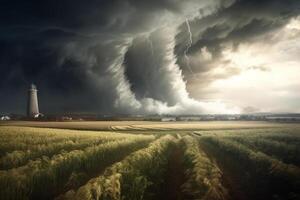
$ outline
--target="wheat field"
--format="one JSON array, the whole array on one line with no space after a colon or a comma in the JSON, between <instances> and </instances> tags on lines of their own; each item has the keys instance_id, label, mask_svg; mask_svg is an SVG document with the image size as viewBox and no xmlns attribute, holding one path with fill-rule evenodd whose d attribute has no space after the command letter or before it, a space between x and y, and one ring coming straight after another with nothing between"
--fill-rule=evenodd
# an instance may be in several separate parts
<instances>
[{"instance_id":1,"label":"wheat field","mask_svg":"<svg viewBox=\"0 0 300 200\"><path fill-rule=\"evenodd\" d=\"M168 123L155 122L133 122L12 122L0 125L0 199L73 199L134 200L175 199L181 200L198 199L208 200L251 199L300 199L300 161L299 157L300 149L300 126L296 124L257 122L175 122Z\"/></svg>"}]
</instances>

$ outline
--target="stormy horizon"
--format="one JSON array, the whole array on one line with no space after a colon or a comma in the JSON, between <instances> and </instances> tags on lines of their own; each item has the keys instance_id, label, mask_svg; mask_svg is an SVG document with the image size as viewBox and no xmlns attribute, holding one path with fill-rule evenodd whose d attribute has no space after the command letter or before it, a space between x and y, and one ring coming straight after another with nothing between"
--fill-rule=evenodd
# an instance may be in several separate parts
<instances>
[{"instance_id":1,"label":"stormy horizon","mask_svg":"<svg viewBox=\"0 0 300 200\"><path fill-rule=\"evenodd\" d=\"M185 1L175 0L97 0L86 2L74 0L50 1L35 1L5 0L0 6L0 53L0 113L25 113L28 89L31 83L36 84L38 91L40 113L62 113L139 114L143 115L160 114L180 115L185 114L235 114L269 112L278 113L300 113L300 2L296 0L189 0Z\"/></svg>"}]
</instances>

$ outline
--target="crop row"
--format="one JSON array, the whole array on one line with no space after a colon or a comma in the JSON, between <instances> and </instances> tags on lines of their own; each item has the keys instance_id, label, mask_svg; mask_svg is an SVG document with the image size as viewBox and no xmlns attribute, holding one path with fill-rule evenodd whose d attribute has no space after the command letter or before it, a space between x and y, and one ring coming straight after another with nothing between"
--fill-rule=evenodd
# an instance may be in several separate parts
<instances>
[{"instance_id":1,"label":"crop row","mask_svg":"<svg viewBox=\"0 0 300 200\"><path fill-rule=\"evenodd\" d=\"M162 137L150 144L148 148L142 149L129 155L122 161L117 163L106 169L103 175L92 179L85 185L81 187L76 191L72 190L63 195L58 197L57 199L73 199L71 200L91 199L95 200L102 199L119 200L123 199L130 200L137 200L158 199L154 197L164 184L164 178L166 171L166 167L171 144L174 144L176 140L173 136L168 135Z\"/></svg>"},{"instance_id":2,"label":"crop row","mask_svg":"<svg viewBox=\"0 0 300 200\"><path fill-rule=\"evenodd\" d=\"M287 143L269 139L268 138L258 137L246 137L240 136L242 137L231 137L229 138L233 140L243 144L247 146L252 149L261 151L266 154L274 157L284 162L284 163L293 164L300 166L300 156L299 158L300 153L300 149L298 146L291 144L287 144Z\"/></svg>"},{"instance_id":3,"label":"crop row","mask_svg":"<svg viewBox=\"0 0 300 200\"><path fill-rule=\"evenodd\" d=\"M21 167L5 171L0 171L0 195L2 199L50 199L64 190L75 186L74 183L81 184L88 178L94 174L102 170L107 166L121 159L128 154L136 150L145 146L155 138L152 136L137 136L133 138L110 142L87 148L83 150L76 150L55 155L50 159L46 157L33 161Z\"/></svg>"},{"instance_id":4,"label":"crop row","mask_svg":"<svg viewBox=\"0 0 300 200\"><path fill-rule=\"evenodd\" d=\"M294 165L286 164L261 152L252 150L240 143L220 137L202 137L200 142L211 150L217 159L221 160L224 165L230 168L233 175L239 178L239 182L242 186L248 195L252 196L252 200L259 197L261 198L270 199L275 197L278 199L299 199L300 177L300 169Z\"/></svg>"},{"instance_id":5,"label":"crop row","mask_svg":"<svg viewBox=\"0 0 300 200\"><path fill-rule=\"evenodd\" d=\"M236 137L234 136L243 137L250 137L248 136L255 137L262 137L267 139L271 139L276 141L285 142L289 144L300 144L300 136L297 131L285 128L281 128L277 129L272 128L270 129L248 129L228 130L223 130L205 131L201 131L201 135L208 136L213 136L211 135L218 136L229 136Z\"/></svg>"},{"instance_id":6,"label":"crop row","mask_svg":"<svg viewBox=\"0 0 300 200\"><path fill-rule=\"evenodd\" d=\"M19 151L19 150L8 153L4 156L0 158L0 169L2 170L6 170L11 168L18 167L25 164L30 160L36 159L43 156L51 157L56 154L63 152L67 152L73 150L78 150L83 149L87 147L101 144L107 142L119 140L121 140L116 137L117 138L110 138L97 137L93 138L85 138L80 141L73 142L73 140L67 140L62 142L50 144L44 145L46 144L35 146L37 147L31 150L27 150Z\"/></svg>"},{"instance_id":7,"label":"crop row","mask_svg":"<svg viewBox=\"0 0 300 200\"><path fill-rule=\"evenodd\" d=\"M9 142L13 141L22 144L29 144L31 145L42 144L50 142L57 142L65 140L63 139L75 140L85 138L89 136L87 135L82 134L79 132L73 132L75 131L67 132L66 130L54 129L35 128L21 127L1 127L0 130L0 134L1 136L0 141L3 142Z\"/></svg>"},{"instance_id":8,"label":"crop row","mask_svg":"<svg viewBox=\"0 0 300 200\"><path fill-rule=\"evenodd\" d=\"M182 190L186 199L197 199L208 200L212 199L217 200L221 200L228 199L228 192L226 188L222 184L222 173L215 163L209 159L205 153L199 148L199 144L198 140L189 136L183 137L185 151L184 152L184 161L186 181L182 186Z\"/></svg>"},{"instance_id":9,"label":"crop row","mask_svg":"<svg viewBox=\"0 0 300 200\"><path fill-rule=\"evenodd\" d=\"M61 143L71 141L75 143L79 143L84 140L93 138L95 139L99 138L106 139L129 138L135 137L135 135L129 134L123 134L108 132L84 131L65 130L55 129L38 128L16 127L0 127L0 156L4 156L5 154L10 153L14 151L30 150L34 151L38 150L42 146L46 146L51 145L57 143Z\"/></svg>"},{"instance_id":10,"label":"crop row","mask_svg":"<svg viewBox=\"0 0 300 200\"><path fill-rule=\"evenodd\" d=\"M263 137L269 139L276 141L283 142L289 145L294 145L299 146L300 144L300 136L295 134L293 135L270 135Z\"/></svg>"}]
</instances>

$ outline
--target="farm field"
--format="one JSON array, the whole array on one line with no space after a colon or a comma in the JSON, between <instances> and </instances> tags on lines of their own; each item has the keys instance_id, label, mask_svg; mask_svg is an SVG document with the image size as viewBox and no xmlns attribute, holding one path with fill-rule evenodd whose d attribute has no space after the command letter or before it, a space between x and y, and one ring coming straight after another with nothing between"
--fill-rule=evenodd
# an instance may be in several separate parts
<instances>
[{"instance_id":1,"label":"farm field","mask_svg":"<svg viewBox=\"0 0 300 200\"><path fill-rule=\"evenodd\" d=\"M161 131L196 130L216 130L248 128L271 128L289 126L300 126L300 125L296 125L280 123L247 121L211 121L189 122L170 122L148 121L77 121L55 122L31 121L13 121L1 122L0 120L0 125L11 126L31 127L52 128L70 129L81 130L94 130L105 131L109 130L126 131L154 131L156 130Z\"/></svg>"},{"instance_id":2,"label":"farm field","mask_svg":"<svg viewBox=\"0 0 300 200\"><path fill-rule=\"evenodd\" d=\"M0 124L0 199L55 199L59 200L68 199L136 200L194 200L198 199L209 200L245 200L260 199L289 200L300 199L300 125L296 124L271 123L263 122L163 122L133 122L12 122Z\"/></svg>"}]
</instances>

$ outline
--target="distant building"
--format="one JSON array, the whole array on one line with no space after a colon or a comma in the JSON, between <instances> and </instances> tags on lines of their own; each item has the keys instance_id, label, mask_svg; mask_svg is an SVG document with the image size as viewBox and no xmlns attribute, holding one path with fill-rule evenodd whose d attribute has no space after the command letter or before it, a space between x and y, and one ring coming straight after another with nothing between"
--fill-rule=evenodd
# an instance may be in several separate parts
<instances>
[{"instance_id":1,"label":"distant building","mask_svg":"<svg viewBox=\"0 0 300 200\"><path fill-rule=\"evenodd\" d=\"M264 118L267 120L270 121L300 121L300 117L294 116L269 116Z\"/></svg>"},{"instance_id":2,"label":"distant building","mask_svg":"<svg viewBox=\"0 0 300 200\"><path fill-rule=\"evenodd\" d=\"M181 116L183 117L178 117L178 120L181 121L200 121L202 118L198 116Z\"/></svg>"},{"instance_id":3,"label":"distant building","mask_svg":"<svg viewBox=\"0 0 300 200\"><path fill-rule=\"evenodd\" d=\"M160 121L165 122L169 122L176 121L176 117L165 117L160 119L162 120Z\"/></svg>"},{"instance_id":4,"label":"distant building","mask_svg":"<svg viewBox=\"0 0 300 200\"><path fill-rule=\"evenodd\" d=\"M2 121L6 121L12 119L8 116L1 116L0 119Z\"/></svg>"},{"instance_id":5,"label":"distant building","mask_svg":"<svg viewBox=\"0 0 300 200\"><path fill-rule=\"evenodd\" d=\"M63 121L69 121L73 120L72 117L66 116L62 116L61 119Z\"/></svg>"},{"instance_id":6,"label":"distant building","mask_svg":"<svg viewBox=\"0 0 300 200\"><path fill-rule=\"evenodd\" d=\"M43 116L39 111L38 100L37 91L38 91L35 85L33 84L32 83L29 89L28 92L27 111L27 117L32 118L38 118Z\"/></svg>"}]
</instances>

